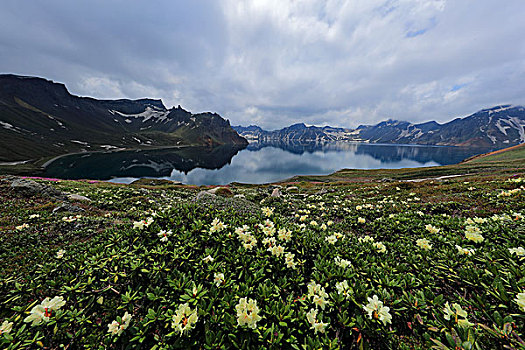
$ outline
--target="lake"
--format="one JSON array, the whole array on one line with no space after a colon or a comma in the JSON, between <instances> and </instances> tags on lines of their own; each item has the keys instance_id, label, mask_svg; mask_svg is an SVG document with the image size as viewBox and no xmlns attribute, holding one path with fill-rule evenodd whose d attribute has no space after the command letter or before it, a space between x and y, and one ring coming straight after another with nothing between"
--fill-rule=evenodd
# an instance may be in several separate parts
<instances>
[{"instance_id":1,"label":"lake","mask_svg":"<svg viewBox=\"0 0 525 350\"><path fill-rule=\"evenodd\" d=\"M490 151L490 149L455 147L408 145L365 144L353 143L286 143L260 144L254 143L243 149L226 145L213 148L197 147L189 147L133 151L98 152L69 155L61 157L46 166L45 176L67 179L88 179L107 180L120 183L129 183L139 178L158 178L179 181L185 184L206 185L216 185L234 182L259 184L284 180L296 175L326 175L345 168L364 169L420 167L456 164L471 156Z\"/></svg>"}]
</instances>

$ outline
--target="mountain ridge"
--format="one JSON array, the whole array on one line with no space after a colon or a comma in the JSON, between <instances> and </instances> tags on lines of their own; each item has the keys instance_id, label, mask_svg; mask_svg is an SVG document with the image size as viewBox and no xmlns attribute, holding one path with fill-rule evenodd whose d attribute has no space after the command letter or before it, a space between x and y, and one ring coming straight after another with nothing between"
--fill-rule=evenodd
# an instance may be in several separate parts
<instances>
[{"instance_id":1,"label":"mountain ridge","mask_svg":"<svg viewBox=\"0 0 525 350\"><path fill-rule=\"evenodd\" d=\"M161 100L148 98L133 100L128 99L100 100L90 97L81 97L70 94L65 85L41 78L7 74L0 76L0 161L24 160L58 155L72 152L105 150L119 148L136 148L190 145L211 146L226 144L246 146L248 142L235 132L228 121L215 113L207 112L194 114L185 110L180 106L167 109Z\"/></svg>"},{"instance_id":2,"label":"mountain ridge","mask_svg":"<svg viewBox=\"0 0 525 350\"><path fill-rule=\"evenodd\" d=\"M525 142L525 110L524 106L499 105L490 108L484 109L463 118L459 117L442 124L435 121L431 121L415 124L410 122L392 119L385 120L373 125L359 125L356 129L310 126L299 123L279 130L267 131L255 125L247 127L232 126L237 132L251 142L302 141L326 142L333 141L348 141L372 143L434 145L449 146L473 146L502 148Z\"/></svg>"}]
</instances>

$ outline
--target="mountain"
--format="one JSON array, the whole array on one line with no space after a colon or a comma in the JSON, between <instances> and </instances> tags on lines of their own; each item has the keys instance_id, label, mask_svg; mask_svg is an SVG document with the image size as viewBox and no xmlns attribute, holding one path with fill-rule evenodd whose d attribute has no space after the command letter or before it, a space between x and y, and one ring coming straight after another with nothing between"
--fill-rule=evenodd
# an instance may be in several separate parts
<instances>
[{"instance_id":1,"label":"mountain","mask_svg":"<svg viewBox=\"0 0 525 350\"><path fill-rule=\"evenodd\" d=\"M74 152L104 150L120 148L147 148L183 145L198 145L213 146L225 144L247 145L247 141L236 133L231 127L229 122L216 113L205 113L193 114L179 107L167 109L161 100L148 99L130 100L126 99L112 100L101 100L71 95L64 85L40 78L11 75L0 75L0 161L11 161L40 158Z\"/></svg>"},{"instance_id":2,"label":"mountain","mask_svg":"<svg viewBox=\"0 0 525 350\"><path fill-rule=\"evenodd\" d=\"M279 130L267 131L257 126L253 125L247 127L237 126L231 127L235 130L242 136L248 140L262 142L273 142L277 141L281 142L304 141L326 142L346 140L350 131L346 129L329 127L329 126L322 127L308 126L302 123L298 123Z\"/></svg>"},{"instance_id":3,"label":"mountain","mask_svg":"<svg viewBox=\"0 0 525 350\"><path fill-rule=\"evenodd\" d=\"M243 127L239 126L232 127L247 140L265 143L271 142L308 141L324 142L329 141L354 141L371 143L463 146L470 146L500 148L525 143L525 108L521 106L502 105L482 110L464 118L457 118L447 123L441 124L434 121L416 124L408 122L389 119L374 125L361 125L354 130L339 128L307 126L303 124L296 124L289 127L274 131L266 131L256 126Z\"/></svg>"}]
</instances>

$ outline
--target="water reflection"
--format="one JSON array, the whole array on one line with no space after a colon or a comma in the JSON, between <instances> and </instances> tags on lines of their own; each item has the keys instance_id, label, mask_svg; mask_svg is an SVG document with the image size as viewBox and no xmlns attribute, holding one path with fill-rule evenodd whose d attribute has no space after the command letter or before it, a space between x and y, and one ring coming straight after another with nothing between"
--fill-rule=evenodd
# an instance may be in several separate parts
<instances>
[{"instance_id":1,"label":"water reflection","mask_svg":"<svg viewBox=\"0 0 525 350\"><path fill-rule=\"evenodd\" d=\"M98 152L70 155L62 157L49 164L45 170L45 176L70 179L78 179L85 178L101 180L106 180L118 177L131 177L135 178L150 177L168 177L175 170L185 174L197 168L208 169L219 169L230 163L232 159L243 147L230 145L226 145L213 148L199 147L170 148L150 150L104 152Z\"/></svg>"},{"instance_id":2,"label":"water reflection","mask_svg":"<svg viewBox=\"0 0 525 350\"><path fill-rule=\"evenodd\" d=\"M243 150L237 146L222 146L214 148L199 147L140 151L130 151L73 155L63 157L48 165L45 176L74 179L85 178L106 180L110 179L115 182L129 182L142 177L164 178L189 184L225 184L233 182L256 183L264 183L282 180L297 175L320 175L329 174L344 168L370 169L383 168L399 168L443 165L457 163L470 156L488 151L488 149L405 145L389 145L346 143L253 143Z\"/></svg>"}]
</instances>

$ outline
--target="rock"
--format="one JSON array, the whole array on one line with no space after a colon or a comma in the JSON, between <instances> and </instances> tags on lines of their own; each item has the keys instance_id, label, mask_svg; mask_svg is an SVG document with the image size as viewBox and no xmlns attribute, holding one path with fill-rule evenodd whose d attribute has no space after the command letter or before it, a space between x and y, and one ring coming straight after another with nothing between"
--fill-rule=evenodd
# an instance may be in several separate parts
<instances>
[{"instance_id":1,"label":"rock","mask_svg":"<svg viewBox=\"0 0 525 350\"><path fill-rule=\"evenodd\" d=\"M84 201L89 202L92 200L89 198L81 195L75 194L68 194L67 197L69 200L76 201Z\"/></svg>"},{"instance_id":2,"label":"rock","mask_svg":"<svg viewBox=\"0 0 525 350\"><path fill-rule=\"evenodd\" d=\"M214 188L207 191L207 192L214 195L217 195L225 197L233 197L233 193L229 188L225 187L216 187Z\"/></svg>"},{"instance_id":3,"label":"rock","mask_svg":"<svg viewBox=\"0 0 525 350\"><path fill-rule=\"evenodd\" d=\"M271 197L278 198L282 196L281 191L280 192L279 188L274 188L274 190L272 192Z\"/></svg>"},{"instance_id":4,"label":"rock","mask_svg":"<svg viewBox=\"0 0 525 350\"><path fill-rule=\"evenodd\" d=\"M297 192L299 191L298 187L294 186L291 186L285 189L287 190L285 191L290 192Z\"/></svg>"},{"instance_id":5,"label":"rock","mask_svg":"<svg viewBox=\"0 0 525 350\"><path fill-rule=\"evenodd\" d=\"M26 196L30 196L39 195L51 197L58 197L62 195L60 191L50 186L38 183L38 182L29 179L19 178L15 178L11 183L10 187L14 190Z\"/></svg>"},{"instance_id":6,"label":"rock","mask_svg":"<svg viewBox=\"0 0 525 350\"><path fill-rule=\"evenodd\" d=\"M197 194L196 199L197 201L201 200L205 197L216 197L216 195L211 193L207 191L201 191Z\"/></svg>"},{"instance_id":7,"label":"rock","mask_svg":"<svg viewBox=\"0 0 525 350\"><path fill-rule=\"evenodd\" d=\"M71 204L67 202L62 202L61 204L53 209L53 213L60 212L81 212L85 210L77 206Z\"/></svg>"},{"instance_id":8,"label":"rock","mask_svg":"<svg viewBox=\"0 0 525 350\"><path fill-rule=\"evenodd\" d=\"M395 181L391 178L383 178L379 181L384 182L392 182Z\"/></svg>"}]
</instances>

